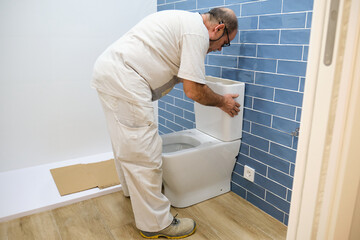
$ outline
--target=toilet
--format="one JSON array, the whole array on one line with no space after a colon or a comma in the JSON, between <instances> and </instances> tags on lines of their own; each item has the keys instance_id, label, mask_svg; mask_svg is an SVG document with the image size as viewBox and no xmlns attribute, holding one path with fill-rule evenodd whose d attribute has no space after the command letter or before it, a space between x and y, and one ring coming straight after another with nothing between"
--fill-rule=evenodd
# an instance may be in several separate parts
<instances>
[{"instance_id":1,"label":"toilet","mask_svg":"<svg viewBox=\"0 0 360 240\"><path fill-rule=\"evenodd\" d=\"M195 102L194 105L196 128L167 134L161 135L163 142L163 150L162 154L163 162L163 178L164 194L170 201L172 206L180 208L187 207L230 191L232 173L240 147L242 134L243 111L244 99L244 83L230 80L212 77L206 77L206 84L215 92L222 95L229 93L236 93L240 95L235 100L241 104L239 114L233 118L218 108L205 106L199 104Z\"/></svg>"}]
</instances>

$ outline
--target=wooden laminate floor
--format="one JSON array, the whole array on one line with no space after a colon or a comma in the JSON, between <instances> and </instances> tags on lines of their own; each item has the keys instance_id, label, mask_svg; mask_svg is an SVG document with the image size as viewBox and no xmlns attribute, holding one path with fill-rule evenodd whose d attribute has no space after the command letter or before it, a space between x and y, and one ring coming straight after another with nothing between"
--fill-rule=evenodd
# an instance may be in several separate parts
<instances>
[{"instance_id":1,"label":"wooden laminate floor","mask_svg":"<svg viewBox=\"0 0 360 240\"><path fill-rule=\"evenodd\" d=\"M120 191L111 194L84 201L49 211L24 217L7 222L0 223L0 240L69 240L122 240L143 239L139 234L136 228L129 198L125 198ZM197 222L198 228L194 235L185 239L190 240L218 240L216 239L231 240L274 239L278 240L286 238L286 226L274 219L235 194L230 192L217 197L184 209L172 208L171 211L174 214L179 213L178 217L188 217L192 218Z\"/></svg>"}]
</instances>

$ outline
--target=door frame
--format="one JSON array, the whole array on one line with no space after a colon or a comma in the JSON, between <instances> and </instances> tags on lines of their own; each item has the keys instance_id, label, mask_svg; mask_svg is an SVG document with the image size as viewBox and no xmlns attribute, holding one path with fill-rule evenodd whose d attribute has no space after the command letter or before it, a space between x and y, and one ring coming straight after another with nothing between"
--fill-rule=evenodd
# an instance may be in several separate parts
<instances>
[{"instance_id":1,"label":"door frame","mask_svg":"<svg viewBox=\"0 0 360 240\"><path fill-rule=\"evenodd\" d=\"M287 239L347 239L354 234L359 234L355 227L360 225L353 222L360 220L353 211L359 212L359 199L360 163L359 159L360 151L360 129L356 124L360 118L360 38L360 0L314 0L312 25L303 104L301 122L301 129L296 160L293 191L290 212ZM330 7L339 2L333 55L331 64L326 65L324 59L329 21Z\"/></svg>"}]
</instances>

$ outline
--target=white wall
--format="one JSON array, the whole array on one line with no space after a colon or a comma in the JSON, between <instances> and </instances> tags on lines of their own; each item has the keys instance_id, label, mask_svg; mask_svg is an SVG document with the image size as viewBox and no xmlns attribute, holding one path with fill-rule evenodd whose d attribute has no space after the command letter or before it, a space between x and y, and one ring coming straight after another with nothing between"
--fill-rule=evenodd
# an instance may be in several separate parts
<instances>
[{"instance_id":1,"label":"white wall","mask_svg":"<svg viewBox=\"0 0 360 240\"><path fill-rule=\"evenodd\" d=\"M96 91L90 88L90 83L93 64L99 54L109 45L145 16L156 11L156 0L140 0L123 1L115 0L82 0L78 1L64 0L25 0L23 1L0 1L0 172L106 152L110 152L111 148L101 107L97 98Z\"/></svg>"}]
</instances>

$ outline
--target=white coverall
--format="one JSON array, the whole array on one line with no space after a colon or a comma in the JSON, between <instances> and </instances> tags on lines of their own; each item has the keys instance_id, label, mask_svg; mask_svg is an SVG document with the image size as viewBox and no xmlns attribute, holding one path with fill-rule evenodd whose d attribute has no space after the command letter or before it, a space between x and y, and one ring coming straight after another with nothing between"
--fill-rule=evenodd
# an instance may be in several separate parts
<instances>
[{"instance_id":1,"label":"white coverall","mask_svg":"<svg viewBox=\"0 0 360 240\"><path fill-rule=\"evenodd\" d=\"M181 78L204 84L205 74L204 60L209 46L209 38L208 33L200 14L173 10L159 12L149 16L139 23L121 38L105 50L95 63L92 85L98 92L99 96L106 118L108 129L111 139L116 166L124 194L130 196L137 228L143 231L154 232L162 230L171 224L173 218L170 212L170 201L161 193L162 181L162 141L155 122L152 102L168 93L178 81Z\"/></svg>"}]
</instances>

